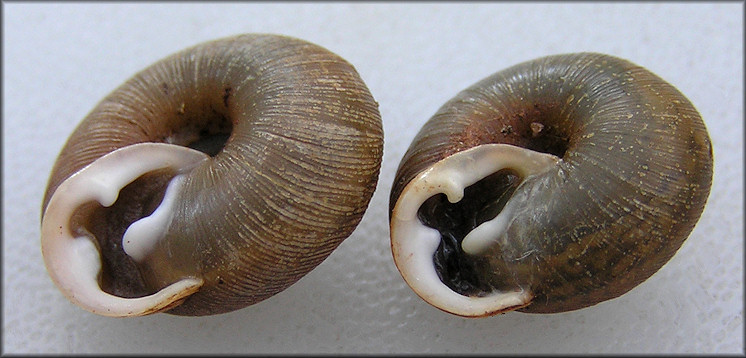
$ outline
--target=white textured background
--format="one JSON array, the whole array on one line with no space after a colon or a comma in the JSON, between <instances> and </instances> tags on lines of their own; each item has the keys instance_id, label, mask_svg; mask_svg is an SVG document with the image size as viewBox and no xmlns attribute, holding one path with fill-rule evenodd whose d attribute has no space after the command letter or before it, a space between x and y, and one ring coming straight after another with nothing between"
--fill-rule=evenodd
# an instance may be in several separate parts
<instances>
[{"instance_id":1,"label":"white textured background","mask_svg":"<svg viewBox=\"0 0 746 358\"><path fill-rule=\"evenodd\" d=\"M569 352L637 353L642 352L743 353L743 5L739 3L689 4L494 3L458 4L337 3L105 4L3 3L3 352L152 353L364 352L369 353L406 352L562 353ZM39 247L40 204L49 171L68 134L96 103L124 80L162 57L200 42L245 32L283 33L317 43L344 57L356 67L380 105L386 135L382 170L376 193L360 226L324 263L287 290L259 304L229 314L200 318L183 318L164 314L132 319L111 319L90 314L66 301L45 273ZM512 313L485 319L464 319L446 314L424 303L407 287L396 270L389 251L387 215L388 195L398 162L421 125L449 98L478 80L511 65L545 55L580 51L598 51L622 57L645 66L679 88L701 112L714 143L715 171L712 192L700 222L676 256L652 278L620 298L578 311L551 315Z\"/></svg>"}]
</instances>

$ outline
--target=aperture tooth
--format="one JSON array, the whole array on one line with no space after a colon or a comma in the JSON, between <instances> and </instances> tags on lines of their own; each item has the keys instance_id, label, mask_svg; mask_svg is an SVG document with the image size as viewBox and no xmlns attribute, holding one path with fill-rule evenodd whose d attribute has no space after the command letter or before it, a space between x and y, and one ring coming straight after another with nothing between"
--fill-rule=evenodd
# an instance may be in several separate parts
<instances>
[{"instance_id":1,"label":"aperture tooth","mask_svg":"<svg viewBox=\"0 0 746 358\"><path fill-rule=\"evenodd\" d=\"M152 214L133 223L126 230L122 239L122 245L125 252L133 259L138 262L142 262L153 249L156 244L166 233L173 217L174 207L179 192L184 180L183 174L178 175L171 179L161 203L158 207Z\"/></svg>"},{"instance_id":2,"label":"aperture tooth","mask_svg":"<svg viewBox=\"0 0 746 358\"><path fill-rule=\"evenodd\" d=\"M497 289L487 280L482 280L480 269L466 253L478 254L493 247L509 225L514 212L510 207L510 197L524 179L553 169L560 159L555 156L504 144L486 144L454 154L438 162L414 178L402 191L392 213L391 228L392 248L395 262L405 280L419 296L440 309L462 316L484 316L525 306L532 300L532 293L526 288L509 285L505 290ZM488 190L471 191L470 187L488 177L492 178Z\"/></svg>"},{"instance_id":3,"label":"aperture tooth","mask_svg":"<svg viewBox=\"0 0 746 358\"><path fill-rule=\"evenodd\" d=\"M99 284L102 264L101 254L92 237L76 235L86 230L77 230L72 226L77 221L88 221L80 217L83 213L91 214L93 210L78 210L95 202L108 206L114 205L121 189L146 173L167 168L180 172L191 169L208 157L204 154L187 148L166 144L142 143L119 149L100 158L67 179L59 185L49 201L42 219L42 252L46 266L54 282L71 301L88 310L101 315L118 317L144 315L169 307L196 291L202 284L202 280L194 277L185 277L148 296L136 298L124 298L105 292Z\"/></svg>"},{"instance_id":4,"label":"aperture tooth","mask_svg":"<svg viewBox=\"0 0 746 358\"><path fill-rule=\"evenodd\" d=\"M499 238L503 236L514 214L511 205L507 205L494 219L485 222L475 228L464 237L462 241L462 248L466 254L477 255L488 250L492 246L498 242Z\"/></svg>"}]
</instances>

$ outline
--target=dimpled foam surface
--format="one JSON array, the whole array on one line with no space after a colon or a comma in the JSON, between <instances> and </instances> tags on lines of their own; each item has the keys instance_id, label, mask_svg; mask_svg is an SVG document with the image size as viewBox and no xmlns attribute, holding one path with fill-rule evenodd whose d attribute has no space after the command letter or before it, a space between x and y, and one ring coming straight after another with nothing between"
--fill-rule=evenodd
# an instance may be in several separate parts
<instances>
[{"instance_id":1,"label":"dimpled foam surface","mask_svg":"<svg viewBox=\"0 0 746 358\"><path fill-rule=\"evenodd\" d=\"M46 3L3 3L3 270L2 353L591 353L743 353L743 3L688 4L496 3L453 4L449 3L230 3L60 4ZM98 101L136 72L167 55L197 43L229 35L254 32L286 34L322 45L353 63L379 103L385 132L384 156L378 187L359 227L327 260L290 288L261 303L232 313L190 319L163 314L131 319L113 319L93 315L71 304L55 287L44 269L39 243L41 201L51 166L68 135ZM713 142L715 161L712 191L702 218L679 252L653 277L623 296L580 311L546 315L511 313L483 319L458 318L430 306L411 292L395 268L389 246L388 197L397 165L420 126L447 100L474 82L509 66L545 55L593 50L625 58L650 69L680 89L702 114Z\"/></svg>"}]
</instances>

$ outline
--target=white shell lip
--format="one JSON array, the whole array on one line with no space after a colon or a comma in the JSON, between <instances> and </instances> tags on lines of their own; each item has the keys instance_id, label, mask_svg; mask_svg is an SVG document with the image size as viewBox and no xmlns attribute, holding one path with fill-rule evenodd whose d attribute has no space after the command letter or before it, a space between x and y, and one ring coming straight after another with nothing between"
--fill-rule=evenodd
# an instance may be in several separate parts
<instances>
[{"instance_id":1,"label":"white shell lip","mask_svg":"<svg viewBox=\"0 0 746 358\"><path fill-rule=\"evenodd\" d=\"M103 156L74 174L60 184L50 199L42 219L41 238L42 253L47 270L54 282L66 297L79 306L91 312L101 315L115 317L139 316L157 312L174 306L199 289L203 283L201 279L194 277L184 278L151 295L138 298L122 298L103 291L97 282L101 267L101 260L96 243L89 236L75 237L70 224L73 213L82 205L96 201L104 206L111 206L116 200L121 189L145 173L159 169L174 168L179 173L189 170L210 157L205 154L189 148L164 143L139 143L116 150ZM169 189L179 185L171 183Z\"/></svg>"},{"instance_id":2,"label":"white shell lip","mask_svg":"<svg viewBox=\"0 0 746 358\"><path fill-rule=\"evenodd\" d=\"M544 172L557 165L560 159L556 156L505 144L484 144L449 156L431 166L408 183L395 204L390 225L392 251L395 263L405 281L426 302L446 312L465 317L484 317L526 306L531 302L533 295L528 289L504 292L497 291L484 296L472 297L456 293L443 283L438 276L432 258L441 240L440 233L435 229L425 226L417 217L417 213L422 204L432 196L443 193L452 204L462 199L464 189L491 174L506 168L514 170L524 179ZM478 253L489 247L500 232L506 229L511 219L510 200L504 210L495 218L474 229L462 242L462 248L468 253Z\"/></svg>"}]
</instances>

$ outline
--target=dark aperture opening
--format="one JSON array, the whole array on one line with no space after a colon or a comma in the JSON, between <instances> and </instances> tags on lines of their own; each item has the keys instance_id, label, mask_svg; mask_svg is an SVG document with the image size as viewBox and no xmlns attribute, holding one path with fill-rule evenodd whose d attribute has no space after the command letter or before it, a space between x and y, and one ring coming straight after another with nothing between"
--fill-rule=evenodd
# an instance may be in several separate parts
<instances>
[{"instance_id":1,"label":"dark aperture opening","mask_svg":"<svg viewBox=\"0 0 746 358\"><path fill-rule=\"evenodd\" d=\"M485 281L479 271L479 267L484 263L484 258L472 257L465 254L461 248L461 242L466 235L479 225L496 217L502 210L513 193L520 183L521 179L514 170L504 169L490 175L465 189L463 199L456 203L450 203L444 194L438 194L425 201L418 211L418 217L423 224L429 227L437 229L441 235L441 242L433 256L435 267L442 282L454 291L460 294L470 296L479 296L495 290L490 283Z\"/></svg>"},{"instance_id":2,"label":"dark aperture opening","mask_svg":"<svg viewBox=\"0 0 746 358\"><path fill-rule=\"evenodd\" d=\"M118 198L114 204L108 207L104 207L95 203L83 207L76 212L72 219L72 226L78 236L93 235L98 243L102 264L99 282L103 291L116 296L127 298L132 298L145 296L156 292L147 288L135 261L127 255L122 246L122 239L128 227L136 221L152 214L162 201L168 184L175 174L172 170L164 169L144 174L120 190Z\"/></svg>"}]
</instances>

